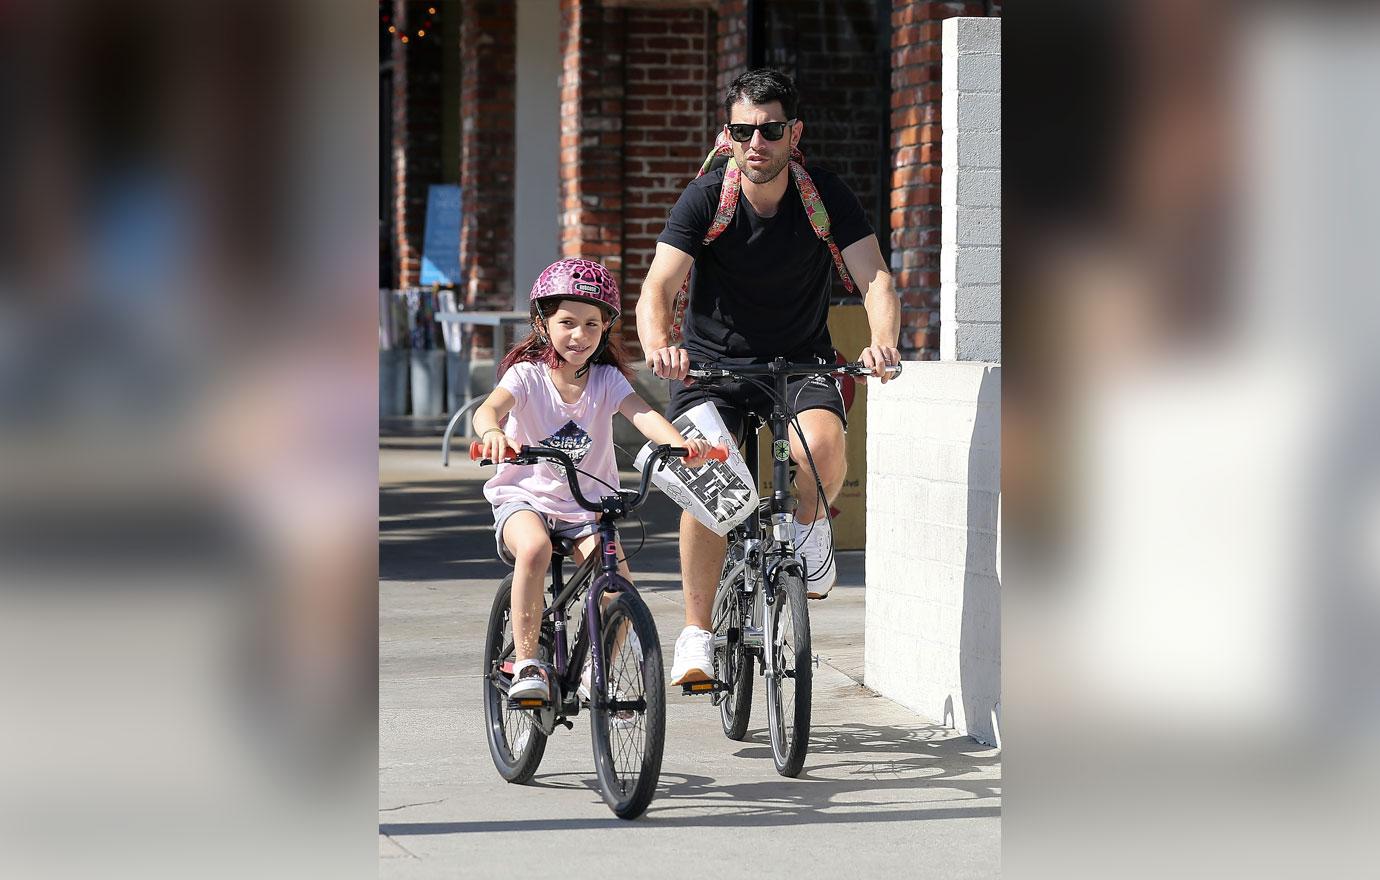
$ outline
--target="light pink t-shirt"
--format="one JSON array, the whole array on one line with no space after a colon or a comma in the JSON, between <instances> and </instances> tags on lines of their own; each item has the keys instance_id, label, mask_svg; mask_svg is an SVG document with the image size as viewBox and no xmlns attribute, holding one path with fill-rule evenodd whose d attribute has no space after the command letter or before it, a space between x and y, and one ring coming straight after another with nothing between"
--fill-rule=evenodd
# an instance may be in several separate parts
<instances>
[{"instance_id":1,"label":"light pink t-shirt","mask_svg":"<svg viewBox=\"0 0 1380 880\"><path fill-rule=\"evenodd\" d=\"M574 405L563 402L545 366L524 361L511 367L497 384L511 393L515 401L504 430L518 445L541 445L565 450L580 470L618 488L619 482L614 452L612 419L622 402L633 390L626 378L612 365L596 365L590 369L588 383L580 399ZM597 515L580 507L573 499L562 465L544 460L535 465L498 464L497 473L484 486L484 495L495 508L513 501L526 501L538 510L565 522L595 521ZM614 491L581 473L578 485L590 502Z\"/></svg>"}]
</instances>

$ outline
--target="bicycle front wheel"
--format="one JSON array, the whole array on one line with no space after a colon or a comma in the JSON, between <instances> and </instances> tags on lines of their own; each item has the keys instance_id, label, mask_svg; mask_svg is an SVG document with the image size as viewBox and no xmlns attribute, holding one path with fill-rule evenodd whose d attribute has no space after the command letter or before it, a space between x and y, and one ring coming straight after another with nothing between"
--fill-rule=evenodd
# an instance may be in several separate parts
<instances>
[{"instance_id":1,"label":"bicycle front wheel","mask_svg":"<svg viewBox=\"0 0 1380 880\"><path fill-rule=\"evenodd\" d=\"M591 726L596 770L601 793L608 806L620 818L632 820L644 812L654 794L661 770L665 727L665 697L660 643L652 616L644 602L633 593L623 592L605 609L601 637L605 670L605 690L591 701ZM589 601L598 601L598 590L592 590Z\"/></svg>"},{"instance_id":2,"label":"bicycle front wheel","mask_svg":"<svg viewBox=\"0 0 1380 880\"><path fill-rule=\"evenodd\" d=\"M811 707L812 665L810 633L805 588L798 576L782 575L776 586L776 597L769 610L770 648L773 652L773 671L765 677L768 709L768 725L774 761L778 774L795 777L802 769L809 742Z\"/></svg>"},{"instance_id":3,"label":"bicycle front wheel","mask_svg":"<svg viewBox=\"0 0 1380 880\"><path fill-rule=\"evenodd\" d=\"M534 723L531 711L507 708L507 693L512 680L513 650L513 635L511 623L511 588L513 577L511 573L503 580L495 597L488 623L482 672L483 698L488 744L494 764L500 775L509 782L520 784L528 782L535 773L543 757L547 737Z\"/></svg>"},{"instance_id":4,"label":"bicycle front wheel","mask_svg":"<svg viewBox=\"0 0 1380 880\"><path fill-rule=\"evenodd\" d=\"M742 579L720 582L714 605L713 621L716 643L722 638L725 643L716 646L714 653L715 678L730 685L728 691L717 696L724 735L731 740L740 741L745 737L750 718L753 691L752 658L743 643L743 628L747 618L743 610L747 599L742 590Z\"/></svg>"}]
</instances>

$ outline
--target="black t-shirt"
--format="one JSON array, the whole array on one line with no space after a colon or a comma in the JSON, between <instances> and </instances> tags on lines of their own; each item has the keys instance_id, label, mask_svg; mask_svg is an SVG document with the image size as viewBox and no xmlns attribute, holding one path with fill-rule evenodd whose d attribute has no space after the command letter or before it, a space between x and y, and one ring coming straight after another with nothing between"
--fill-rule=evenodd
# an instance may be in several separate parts
<instances>
[{"instance_id":1,"label":"black t-shirt","mask_svg":"<svg viewBox=\"0 0 1380 880\"><path fill-rule=\"evenodd\" d=\"M781 171L790 180L775 217L761 218L741 192L732 221L718 238L707 246L702 243L719 205L724 173L721 167L691 182L673 208L659 240L695 257L683 330L685 349L698 358L743 357L798 359L815 355L833 356L826 322L834 265L828 246L814 234L790 170ZM874 233L855 194L835 174L823 168L806 167L829 214L832 236L840 251Z\"/></svg>"}]
</instances>

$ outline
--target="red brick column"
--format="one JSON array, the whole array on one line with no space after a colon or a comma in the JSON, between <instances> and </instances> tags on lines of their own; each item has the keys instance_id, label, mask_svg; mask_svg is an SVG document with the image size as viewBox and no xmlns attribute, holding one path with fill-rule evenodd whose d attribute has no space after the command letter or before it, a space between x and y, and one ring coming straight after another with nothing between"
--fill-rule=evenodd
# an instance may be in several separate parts
<instances>
[{"instance_id":1,"label":"red brick column","mask_svg":"<svg viewBox=\"0 0 1380 880\"><path fill-rule=\"evenodd\" d=\"M720 104L730 82L747 70L747 19L746 10L747 0L720 0L718 5L717 26L717 42L718 70L715 84Z\"/></svg>"},{"instance_id":2,"label":"red brick column","mask_svg":"<svg viewBox=\"0 0 1380 880\"><path fill-rule=\"evenodd\" d=\"M394 181L394 247L398 265L398 284L403 287L417 285L420 273L428 186L442 180L441 157L442 44L440 31L433 31L421 39L410 39L406 45L396 38L392 39L393 103L393 127L392 148ZM391 23L402 33L416 32L428 18L426 3L413 0L393 0Z\"/></svg>"},{"instance_id":3,"label":"red brick column","mask_svg":"<svg viewBox=\"0 0 1380 880\"><path fill-rule=\"evenodd\" d=\"M694 175L713 142L716 99L714 55L711 40L712 15L703 9L628 10L625 31L626 67L623 170L624 294L627 308L632 308L655 251L655 243L677 198ZM624 337L632 351L640 351L631 321L624 326Z\"/></svg>"},{"instance_id":4,"label":"red brick column","mask_svg":"<svg viewBox=\"0 0 1380 880\"><path fill-rule=\"evenodd\" d=\"M902 308L900 346L906 358L939 359L939 288L941 144L942 19L957 16L985 16L987 7L981 2L916 2L893 0L891 46L892 52L891 145L893 161L891 202L892 264ZM1000 4L993 4L993 14L1000 14Z\"/></svg>"},{"instance_id":5,"label":"red brick column","mask_svg":"<svg viewBox=\"0 0 1380 880\"><path fill-rule=\"evenodd\" d=\"M561 83L561 184L560 244L562 256L601 260L625 289L622 254L623 222L622 172L623 134L623 35L624 9L605 9L597 0L562 0L563 64Z\"/></svg>"},{"instance_id":6,"label":"red brick column","mask_svg":"<svg viewBox=\"0 0 1380 880\"><path fill-rule=\"evenodd\" d=\"M514 217L514 131L516 4L503 0L467 0L462 4L460 33L462 126L461 143L461 181L464 210L461 228L460 261L465 303L472 307L507 310L513 305Z\"/></svg>"}]
</instances>

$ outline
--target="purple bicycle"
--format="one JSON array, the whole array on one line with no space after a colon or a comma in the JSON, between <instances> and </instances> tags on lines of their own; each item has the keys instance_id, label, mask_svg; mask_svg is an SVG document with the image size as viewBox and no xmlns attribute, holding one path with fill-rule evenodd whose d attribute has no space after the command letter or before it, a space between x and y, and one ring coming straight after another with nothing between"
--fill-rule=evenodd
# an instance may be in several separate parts
<instances>
[{"instance_id":1,"label":"purple bicycle","mask_svg":"<svg viewBox=\"0 0 1380 880\"><path fill-rule=\"evenodd\" d=\"M487 740L496 769L505 780L520 784L530 781L540 764L548 738L559 725L573 730L571 719L583 708L589 709L597 779L603 799L618 818L633 819L645 812L659 780L665 733L665 696L661 648L652 614L634 586L617 572L616 522L641 506L648 496L651 474L667 457L687 457L687 449L660 445L648 458L637 491L621 490L592 502L581 493L575 465L563 450L526 445L504 461L529 466L548 459L564 467L573 497L581 507L598 514L599 554L590 554L566 581L563 562L574 553L573 540L553 535L549 595L542 617L539 639L539 658L553 668L551 702L530 707L508 698L515 656L511 616L511 573L499 584L488 622L482 673ZM589 657L590 682L582 689L582 668ZM727 449L714 449L708 457L721 461L727 459ZM471 445L471 459L482 457L482 446ZM571 615L570 610L583 598L583 614ZM605 608L602 601L606 593L614 596Z\"/></svg>"}]
</instances>

